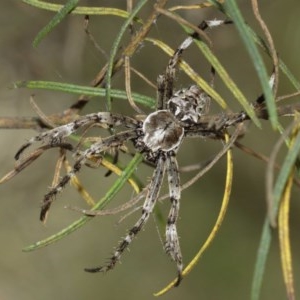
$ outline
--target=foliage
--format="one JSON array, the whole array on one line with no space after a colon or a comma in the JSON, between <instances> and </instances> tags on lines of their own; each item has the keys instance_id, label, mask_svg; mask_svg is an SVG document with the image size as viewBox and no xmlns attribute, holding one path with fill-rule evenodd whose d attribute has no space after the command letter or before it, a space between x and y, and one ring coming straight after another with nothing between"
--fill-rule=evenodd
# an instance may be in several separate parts
<instances>
[{"instance_id":1,"label":"foliage","mask_svg":"<svg viewBox=\"0 0 300 300\"><path fill-rule=\"evenodd\" d=\"M64 6L36 0L23 0L29 5L42 9L56 12L53 18L37 35L33 43L35 47L70 14L94 15L99 18L114 15L124 20L113 44L106 65L98 71L91 85L83 86L62 82L40 81L24 81L15 83L13 88L41 89L80 95L79 99L70 107L58 114L46 117L41 111L38 118L32 118L32 128L44 129L74 120L92 97L103 97L108 110L116 110L112 103L113 98L129 102L133 109L140 110L139 106L146 108L154 108L155 100L147 95L131 92L130 74L135 71L130 64L131 58L138 53L141 43L146 47L151 44L171 56L174 50L162 40L151 37L151 30L159 16L169 18L180 26L186 34L192 35L198 28L178 14L182 11L196 11L211 7L224 14L224 18L232 20L248 53L257 73L264 96L254 103L245 96L213 51L208 37L199 32L199 37L194 40L200 55L204 56L233 96L237 103L247 114L255 125L263 129L260 119L267 119L278 136L278 142L268 158L248 149L238 142L233 144L267 163L266 185L268 209L262 231L261 241L258 250L252 285L252 300L259 299L264 272L272 238L277 231L279 235L282 269L288 299L295 299L292 266L292 259L289 232L289 209L292 185L299 186L298 173L298 156L300 144L299 119L297 112L300 106L296 102L291 105L280 105L280 101L296 96L298 92L280 97L277 95L279 80L279 69L294 86L296 91L300 90L300 84L294 77L282 60L278 58L271 34L261 17L255 0L251 1L254 14L264 35L264 39L248 26L235 0L220 1L210 0L201 4L186 5L183 0L183 5L171 7L167 0L159 0L155 3L144 0L136 1L132 8L127 11L114 8L92 7L81 7L79 1L68 0ZM73 183L75 187L92 206L91 210L103 210L106 205L113 200L115 195L121 191L124 184L129 183L137 194L141 193L143 185L134 173L139 164L143 162L142 156L136 152L124 169L119 163L112 162L113 158L108 153L101 165L119 177L99 201L92 200L79 181ZM227 154L227 172L222 205L219 216L206 242L187 266L184 272L184 276L193 268L204 251L213 240L222 222L226 211L231 190L233 160L230 146L223 148L223 154ZM186 75L206 92L224 110L230 111L229 104L211 85L196 72L194 68L182 60L179 66ZM89 216L84 216L56 234L25 248L24 251L31 251L48 245L70 234L93 219ZM32 153L28 160L3 177L0 183L4 183L16 175L47 150L43 148ZM112 89L112 78L125 68L125 90ZM279 122L279 116L294 116L292 123L285 129ZM286 147L286 156L281 166L275 163L279 149ZM9 128L22 127L22 117L18 116L10 121ZM270 84L270 72L263 61L268 57L274 69L271 81L275 84ZM255 104L266 104L266 108L259 115L255 109ZM169 290L176 283L174 282L155 295L160 295ZM139 76L149 83L146 72L141 72ZM140 17L141 11L147 8L147 14L145 18ZM193 183L203 175L201 169L199 174L194 177ZM126 43L125 35L129 32L134 32ZM61 165L54 176L53 183L58 178ZM74 140L80 141L82 136L72 136ZM4 128L8 127L3 116L2 123ZM23 128L28 128L28 119L23 124ZM93 38L87 27L86 33ZM278 171L277 177L275 171L277 167Z\"/></svg>"}]
</instances>

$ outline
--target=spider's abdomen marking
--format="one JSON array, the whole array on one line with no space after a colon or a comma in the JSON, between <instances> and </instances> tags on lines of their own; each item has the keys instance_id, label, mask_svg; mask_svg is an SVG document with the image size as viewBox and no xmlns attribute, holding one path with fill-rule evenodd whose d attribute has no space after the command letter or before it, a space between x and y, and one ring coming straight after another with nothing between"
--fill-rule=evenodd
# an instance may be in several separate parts
<instances>
[{"instance_id":1,"label":"spider's abdomen marking","mask_svg":"<svg viewBox=\"0 0 300 300\"><path fill-rule=\"evenodd\" d=\"M167 110L160 110L150 114L144 121L142 129L145 135L143 141L150 150L154 152L160 150L165 151L169 151L174 149L178 147L183 137L184 133L184 129L179 122L171 112Z\"/></svg>"},{"instance_id":2,"label":"spider's abdomen marking","mask_svg":"<svg viewBox=\"0 0 300 300\"><path fill-rule=\"evenodd\" d=\"M170 111L174 114L177 119L183 122L192 122L197 123L203 114L207 113L209 107L210 101L210 97L200 88L196 85L193 85L186 89L182 89L176 92L173 96L168 102L168 107Z\"/></svg>"}]
</instances>

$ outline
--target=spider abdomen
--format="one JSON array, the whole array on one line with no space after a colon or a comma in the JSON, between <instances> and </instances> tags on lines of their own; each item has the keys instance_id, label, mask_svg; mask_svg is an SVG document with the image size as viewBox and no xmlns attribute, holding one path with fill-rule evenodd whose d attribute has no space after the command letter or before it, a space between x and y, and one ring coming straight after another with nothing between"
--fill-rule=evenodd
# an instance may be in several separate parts
<instances>
[{"instance_id":1,"label":"spider abdomen","mask_svg":"<svg viewBox=\"0 0 300 300\"><path fill-rule=\"evenodd\" d=\"M165 151L169 151L173 150L179 146L183 137L184 133L184 129L179 122L171 112L167 110L159 110L148 115L143 124L143 128L144 136L143 141L150 150L154 152L160 150Z\"/></svg>"},{"instance_id":2,"label":"spider abdomen","mask_svg":"<svg viewBox=\"0 0 300 300\"><path fill-rule=\"evenodd\" d=\"M210 98L201 88L196 85L193 85L186 89L182 89L176 92L168 102L168 107L170 111L174 114L177 119L183 122L190 122L197 123L202 115L206 113L209 107Z\"/></svg>"}]
</instances>

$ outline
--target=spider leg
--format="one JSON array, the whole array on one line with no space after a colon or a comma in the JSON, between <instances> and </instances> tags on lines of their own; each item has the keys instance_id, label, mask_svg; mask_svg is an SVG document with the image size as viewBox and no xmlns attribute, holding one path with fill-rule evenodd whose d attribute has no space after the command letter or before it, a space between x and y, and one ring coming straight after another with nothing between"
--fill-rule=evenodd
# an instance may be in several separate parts
<instances>
[{"instance_id":1,"label":"spider leg","mask_svg":"<svg viewBox=\"0 0 300 300\"><path fill-rule=\"evenodd\" d=\"M72 178L78 172L88 159L90 156L98 155L111 148L117 147L121 145L128 140L132 139L136 137L136 131L130 130L131 131L122 132L112 136L110 136L94 144L83 152L76 161L74 165L72 170L65 175L56 186L52 187L48 193L44 197L41 209L40 216L40 220L44 221L47 213L53 201L55 196L61 191Z\"/></svg>"},{"instance_id":2,"label":"spider leg","mask_svg":"<svg viewBox=\"0 0 300 300\"><path fill-rule=\"evenodd\" d=\"M176 49L167 66L164 75L160 75L157 80L158 92L159 96L158 97L158 109L166 109L167 107L167 102L173 95L175 76L176 71L176 67L184 50L185 50L190 46L193 41L193 37L189 37L183 41L180 46Z\"/></svg>"},{"instance_id":3,"label":"spider leg","mask_svg":"<svg viewBox=\"0 0 300 300\"><path fill-rule=\"evenodd\" d=\"M157 110L167 109L167 102L173 95L176 67L181 57L183 52L190 46L194 39L200 39L199 32L193 32L190 36L185 39L175 51L173 55L170 59L166 68L164 75L158 76L157 83L157 89L158 93L157 102ZM203 31L209 28L212 28L220 26L224 24L230 24L233 22L229 20L213 20L209 21L204 21L199 24L198 28Z\"/></svg>"},{"instance_id":4,"label":"spider leg","mask_svg":"<svg viewBox=\"0 0 300 300\"><path fill-rule=\"evenodd\" d=\"M28 142L21 146L17 153L15 155L15 159L18 160L22 152L34 143L39 142L45 142L48 140L47 144L52 145L56 144L61 143L62 139L68 136L77 131L81 127L93 124L102 124L105 126L119 126L125 124L125 127L131 128L135 128L139 125L139 121L129 117L118 114L113 114L109 112L99 112L86 115L72 122L55 128L42 133L36 136L31 138Z\"/></svg>"},{"instance_id":5,"label":"spider leg","mask_svg":"<svg viewBox=\"0 0 300 300\"><path fill-rule=\"evenodd\" d=\"M165 249L166 253L170 255L173 261L177 263L178 276L176 285L177 287L182 279L182 272L183 268L182 257L180 246L179 239L177 231L176 224L179 215L180 199L181 191L180 184L180 180L177 161L175 156L175 152L172 151L167 154L167 168L169 188L169 192L171 204L171 208L169 214L166 229L166 236Z\"/></svg>"},{"instance_id":6,"label":"spider leg","mask_svg":"<svg viewBox=\"0 0 300 300\"><path fill-rule=\"evenodd\" d=\"M128 232L126 236L119 244L116 249L114 253L107 264L103 266L92 268L86 268L85 271L94 273L95 272L105 272L110 270L114 268L115 264L119 261L122 254L128 247L131 243L136 235L138 234L149 218L149 217L152 212L157 200L158 196L162 183L164 175L165 167L165 159L164 155L160 155L158 159L156 167L150 183L149 188L142 210L142 214L140 218L132 228Z\"/></svg>"},{"instance_id":7,"label":"spider leg","mask_svg":"<svg viewBox=\"0 0 300 300\"><path fill-rule=\"evenodd\" d=\"M163 75L159 75L157 79L157 110L161 110L165 109L167 101L164 101L165 93L165 79L164 81L165 76Z\"/></svg>"}]
</instances>

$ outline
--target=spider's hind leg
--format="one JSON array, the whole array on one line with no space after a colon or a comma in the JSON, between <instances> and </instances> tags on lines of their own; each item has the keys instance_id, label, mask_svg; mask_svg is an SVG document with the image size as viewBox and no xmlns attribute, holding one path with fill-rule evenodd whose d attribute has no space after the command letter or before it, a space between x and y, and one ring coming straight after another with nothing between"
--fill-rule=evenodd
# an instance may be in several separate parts
<instances>
[{"instance_id":1,"label":"spider's hind leg","mask_svg":"<svg viewBox=\"0 0 300 300\"><path fill-rule=\"evenodd\" d=\"M166 236L165 249L166 253L170 255L177 265L178 277L176 285L177 286L179 285L182 279L182 274L183 266L182 257L176 225L179 213L181 189L180 186L180 181L177 160L173 151L167 154L167 167L169 188L169 192L171 204L171 208L169 214L167 222L166 231Z\"/></svg>"},{"instance_id":2,"label":"spider's hind leg","mask_svg":"<svg viewBox=\"0 0 300 300\"><path fill-rule=\"evenodd\" d=\"M142 210L142 214L140 218L132 228L128 232L126 236L122 240L117 247L109 261L106 265L93 268L86 268L85 271L94 273L97 272L106 272L114 268L115 264L120 260L122 254L128 247L131 243L135 237L140 231L146 223L149 218L150 214L151 214L156 203L163 179L165 167L165 159L164 155L158 158L157 164L149 186L149 188Z\"/></svg>"}]
</instances>

